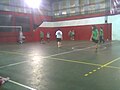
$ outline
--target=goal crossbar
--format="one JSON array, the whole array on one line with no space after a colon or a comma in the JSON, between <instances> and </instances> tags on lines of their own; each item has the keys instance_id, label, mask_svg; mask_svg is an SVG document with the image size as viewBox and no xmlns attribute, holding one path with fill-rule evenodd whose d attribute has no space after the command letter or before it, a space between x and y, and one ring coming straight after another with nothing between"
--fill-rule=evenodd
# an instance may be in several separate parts
<instances>
[{"instance_id":1,"label":"goal crossbar","mask_svg":"<svg viewBox=\"0 0 120 90\"><path fill-rule=\"evenodd\" d=\"M22 26L0 26L2 28L20 28L20 30L22 30Z\"/></svg>"}]
</instances>

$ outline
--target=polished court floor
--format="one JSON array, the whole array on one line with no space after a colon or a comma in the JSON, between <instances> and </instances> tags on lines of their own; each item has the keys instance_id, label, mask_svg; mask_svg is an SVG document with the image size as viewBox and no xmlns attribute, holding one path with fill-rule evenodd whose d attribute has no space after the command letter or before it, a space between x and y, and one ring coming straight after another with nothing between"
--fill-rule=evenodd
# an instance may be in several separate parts
<instances>
[{"instance_id":1,"label":"polished court floor","mask_svg":"<svg viewBox=\"0 0 120 90\"><path fill-rule=\"evenodd\" d=\"M61 48L57 48L57 46L55 41L51 41L50 43L41 44L38 42L26 43L22 44L12 43L0 44L0 76L6 77L10 77L10 80L6 83L4 85L0 86L0 90L120 90L120 42L118 41L106 42L103 44L99 45L99 46L97 54L94 49L94 43L86 41L62 41L63 45Z\"/></svg>"}]
</instances>

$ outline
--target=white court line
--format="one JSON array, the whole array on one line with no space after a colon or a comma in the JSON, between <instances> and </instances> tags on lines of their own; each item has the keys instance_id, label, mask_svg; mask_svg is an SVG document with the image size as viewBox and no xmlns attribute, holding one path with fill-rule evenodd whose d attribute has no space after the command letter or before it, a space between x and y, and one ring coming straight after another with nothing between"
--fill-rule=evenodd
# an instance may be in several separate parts
<instances>
[{"instance_id":1,"label":"white court line","mask_svg":"<svg viewBox=\"0 0 120 90\"><path fill-rule=\"evenodd\" d=\"M32 88L28 86L22 84L14 81L12 80L7 80L10 82L15 84L19 86L21 86L30 90L38 90L33 88Z\"/></svg>"},{"instance_id":2,"label":"white court line","mask_svg":"<svg viewBox=\"0 0 120 90\"><path fill-rule=\"evenodd\" d=\"M27 62L29 61L23 61L21 62L16 63L5 65L0 67L0 69L3 68L4 68L17 65L20 64Z\"/></svg>"},{"instance_id":3,"label":"white court line","mask_svg":"<svg viewBox=\"0 0 120 90\"><path fill-rule=\"evenodd\" d=\"M76 44L65 45L63 46L73 46L74 45L74 47L78 47L80 44L85 43L89 43L87 42L82 41Z\"/></svg>"},{"instance_id":4,"label":"white court line","mask_svg":"<svg viewBox=\"0 0 120 90\"><path fill-rule=\"evenodd\" d=\"M45 57L41 57L44 58L48 58L54 56L66 54L77 51L85 50L91 48L95 46L91 46L89 47L88 47L80 49L70 51L56 54ZM30 87L19 83L11 80L8 81L12 83L13 83L22 87L26 88L30 90L37 90L35 89ZM23 61L21 62L15 63L3 66L0 67L0 69L3 68L4 68L17 65L23 63L30 62L28 61ZM109 44L108 42L107 44L103 44L105 45Z\"/></svg>"},{"instance_id":5,"label":"white court line","mask_svg":"<svg viewBox=\"0 0 120 90\"><path fill-rule=\"evenodd\" d=\"M77 51L79 51L91 48L91 47L95 47L93 46L89 47L88 47L80 49L70 51L66 52L58 53L59 54L54 54L49 56L43 57L41 57L41 59L48 58L54 56L66 54ZM0 67L0 69L8 67L17 65L23 63L30 62L26 60L27 61L24 61L20 62L7 65L3 66Z\"/></svg>"},{"instance_id":6,"label":"white court line","mask_svg":"<svg viewBox=\"0 0 120 90\"><path fill-rule=\"evenodd\" d=\"M88 47L80 49L76 49L71 51L65 52L60 53L51 55L49 56L43 57L40 59L44 58L42 59L47 58L54 56L66 54L77 51L85 50L91 48L95 46L91 46L89 47ZM3 66L0 67L0 69L3 68L4 68L17 65L23 63L30 62L28 61L23 61L21 62L15 63ZM110 43L105 43L107 44L103 44L106 45Z\"/></svg>"},{"instance_id":7,"label":"white court line","mask_svg":"<svg viewBox=\"0 0 120 90\"><path fill-rule=\"evenodd\" d=\"M81 43L88 43L90 42L82 42L80 43L78 43L80 44L72 47L73 48L75 48L80 46Z\"/></svg>"},{"instance_id":8,"label":"white court line","mask_svg":"<svg viewBox=\"0 0 120 90\"><path fill-rule=\"evenodd\" d=\"M30 90L37 90L30 87L19 83L11 80L8 81L12 83L13 83L19 86L26 88ZM16 63L3 66L0 67L0 69L3 68L4 68L16 65L23 63L29 62L27 61L22 61L24 62L20 62ZM72 51L56 54L45 57L41 57L44 58L48 58L54 56L65 54L70 53L75 51L76 50ZM82 50L87 49L85 48L81 49L79 50ZM91 47L86 47L89 48ZM77 51L78 51L78 50L77 49Z\"/></svg>"},{"instance_id":9,"label":"white court line","mask_svg":"<svg viewBox=\"0 0 120 90\"><path fill-rule=\"evenodd\" d=\"M56 56L70 53L77 51L80 51L92 48L93 47L95 46L91 46L89 47L88 47L80 49L75 49L71 51L65 52L60 53L51 55L44 57L41 56L41 59L48 58L54 56ZM0 66L0 69L8 67L17 65L23 63L30 62L26 60L21 62L20 62L7 65L3 66ZM102 44L104 45L111 44L109 43L105 43L107 44ZM113 42L112 41L112 43L113 43Z\"/></svg>"},{"instance_id":10,"label":"white court line","mask_svg":"<svg viewBox=\"0 0 120 90\"><path fill-rule=\"evenodd\" d=\"M103 47L105 48L103 48L99 50L104 50L108 47Z\"/></svg>"}]
</instances>

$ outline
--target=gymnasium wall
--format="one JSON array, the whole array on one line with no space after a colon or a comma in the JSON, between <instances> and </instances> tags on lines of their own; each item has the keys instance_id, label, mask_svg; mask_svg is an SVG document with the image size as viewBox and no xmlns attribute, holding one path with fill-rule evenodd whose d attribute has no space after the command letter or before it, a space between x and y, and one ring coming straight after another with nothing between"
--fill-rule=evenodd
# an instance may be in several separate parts
<instances>
[{"instance_id":1,"label":"gymnasium wall","mask_svg":"<svg viewBox=\"0 0 120 90\"><path fill-rule=\"evenodd\" d=\"M80 15L72 16L60 18L55 18L54 21L58 21L71 20L80 19L91 18L96 17L105 16L106 14L109 15L108 11L107 13L100 13L92 14Z\"/></svg>"},{"instance_id":2,"label":"gymnasium wall","mask_svg":"<svg viewBox=\"0 0 120 90\"><path fill-rule=\"evenodd\" d=\"M63 32L63 36L64 40L68 40L70 39L68 35L68 33L70 30L74 30L76 34L75 36L75 40L89 40L91 35L91 29L92 31L91 27L92 25L96 25L98 29L102 26L104 30L104 36L105 40L109 39L110 41L112 38L112 23L105 23L106 17L104 16L99 17L87 18L83 19L69 20L62 21L50 22L45 22L41 24L38 31L42 30L46 35L46 32L53 29L53 32L54 34L57 29L59 29ZM55 37L55 33L54 35L54 37ZM52 38L52 39L56 39L54 38Z\"/></svg>"},{"instance_id":3,"label":"gymnasium wall","mask_svg":"<svg viewBox=\"0 0 120 90\"><path fill-rule=\"evenodd\" d=\"M30 14L24 13L20 13L10 12L0 11L1 18L0 19L0 26L22 26L23 34L24 34L26 38L26 42L30 42L35 40L34 39L33 34L34 36L33 28L34 30L34 24L36 24L40 25L42 22L43 21L51 21L51 17L45 16L40 16L42 15L38 16L40 15L36 16L36 17ZM7 28L2 29L4 28L0 28L0 42L17 42L18 40L19 36L18 32L20 30L15 28L10 28L12 29L5 27ZM10 20L8 23L9 17L10 15ZM8 17L8 20L7 18L5 19L5 17ZM4 18L2 18L3 16Z\"/></svg>"},{"instance_id":4,"label":"gymnasium wall","mask_svg":"<svg viewBox=\"0 0 120 90\"><path fill-rule=\"evenodd\" d=\"M111 37L112 35L112 40L120 40L120 14L112 16L110 16L108 18L108 22L111 22L112 24L112 33Z\"/></svg>"},{"instance_id":5,"label":"gymnasium wall","mask_svg":"<svg viewBox=\"0 0 120 90\"><path fill-rule=\"evenodd\" d=\"M70 40L70 36L69 38L68 34L70 30L74 30L75 32L75 40L90 40L90 38L92 30L91 25L83 25L79 26L72 26L58 27L41 27L35 32L36 34L35 33L36 37L35 35L35 41L40 40L40 36L39 35L40 31L43 31L45 35L45 38L44 38L46 41L46 36L47 32L50 32L51 34L51 40L55 40L55 33L59 28L63 33L63 39L66 40ZM103 27L104 31L105 40L109 39L110 41L111 39L111 24L96 24L97 28L100 29L100 27Z\"/></svg>"},{"instance_id":6,"label":"gymnasium wall","mask_svg":"<svg viewBox=\"0 0 120 90\"><path fill-rule=\"evenodd\" d=\"M104 30L108 30L105 32L105 39L107 36L107 39L114 40L120 40L120 36L119 31L120 33L120 27L119 29L120 23L119 24L120 20L120 17L119 19L120 15L119 14L115 15L101 16L100 16L89 18L91 17L83 19L81 16L81 19L79 19L73 20L73 17L72 20L66 20L64 17L64 21L65 20L64 22L61 18L62 21L50 22L44 22L41 26L40 24L40 28L43 27L49 28L54 27L57 29L57 27L63 27L61 28L72 27L70 26L75 27L75 26L78 27L85 26L86 29L88 25L98 25L98 27L102 24L104 28ZM107 27L105 22L107 19L107 23L108 25ZM79 33L78 31L77 33Z\"/></svg>"},{"instance_id":7,"label":"gymnasium wall","mask_svg":"<svg viewBox=\"0 0 120 90\"><path fill-rule=\"evenodd\" d=\"M44 21L46 21L42 23L37 30L33 31L33 18L32 15L28 14L17 13L7 12L1 13L0 11L0 14L14 15L13 16L12 20L13 19L11 23L13 24L11 25L16 25L15 18L17 16L25 17L26 16L30 18L30 26L29 24L30 30L28 31L23 32L26 37L26 42L38 41L40 40L39 33L41 29L45 34L45 37L48 30L51 34L51 40L55 40L55 33L58 28L62 30L64 35L64 40L69 40L68 34L69 30L74 29L76 33L76 40L89 40L89 39L91 32L91 25L95 25L99 28L101 26L103 26L105 35L105 39L118 40L120 40L120 36L119 33L120 29L119 27L120 17L119 19L120 15L119 14L117 15L112 15L107 17L108 19L108 24L105 23L106 16L100 16L89 18L91 17L87 18L83 19L84 18L73 20L65 20L65 17L64 20L66 21L60 21L62 20L58 21L50 22L51 21L51 17L41 16L35 17L34 20L35 19L34 21L36 24L43 20ZM17 42L18 38L18 33L15 31L11 32L0 32L0 42ZM73 17L72 19L74 19ZM46 40L46 37L45 38Z\"/></svg>"}]
</instances>

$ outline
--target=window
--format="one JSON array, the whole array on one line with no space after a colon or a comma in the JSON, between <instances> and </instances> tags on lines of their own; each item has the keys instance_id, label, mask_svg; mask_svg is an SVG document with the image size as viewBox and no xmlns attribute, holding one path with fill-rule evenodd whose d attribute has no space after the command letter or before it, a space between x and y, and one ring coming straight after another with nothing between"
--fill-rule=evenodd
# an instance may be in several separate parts
<instances>
[{"instance_id":1,"label":"window","mask_svg":"<svg viewBox=\"0 0 120 90\"><path fill-rule=\"evenodd\" d=\"M55 16L59 16L59 11L55 11L54 14Z\"/></svg>"},{"instance_id":2,"label":"window","mask_svg":"<svg viewBox=\"0 0 120 90\"><path fill-rule=\"evenodd\" d=\"M80 12L82 14L86 13L85 12L85 11L84 7L81 7Z\"/></svg>"},{"instance_id":3,"label":"window","mask_svg":"<svg viewBox=\"0 0 120 90\"><path fill-rule=\"evenodd\" d=\"M57 2L53 3L53 10L56 11L54 10L59 10L59 4L60 3Z\"/></svg>"},{"instance_id":4,"label":"window","mask_svg":"<svg viewBox=\"0 0 120 90\"><path fill-rule=\"evenodd\" d=\"M62 10L61 13L62 11L62 15L66 15L67 14L66 10Z\"/></svg>"},{"instance_id":5,"label":"window","mask_svg":"<svg viewBox=\"0 0 120 90\"><path fill-rule=\"evenodd\" d=\"M75 0L70 0L70 7L75 7Z\"/></svg>"},{"instance_id":6,"label":"window","mask_svg":"<svg viewBox=\"0 0 120 90\"><path fill-rule=\"evenodd\" d=\"M42 12L43 15L48 15L48 11L43 9Z\"/></svg>"},{"instance_id":7,"label":"window","mask_svg":"<svg viewBox=\"0 0 120 90\"><path fill-rule=\"evenodd\" d=\"M25 8L24 9L24 13L31 13L31 9Z\"/></svg>"},{"instance_id":8,"label":"window","mask_svg":"<svg viewBox=\"0 0 120 90\"><path fill-rule=\"evenodd\" d=\"M71 8L70 11L70 13L75 13L75 8Z\"/></svg>"},{"instance_id":9,"label":"window","mask_svg":"<svg viewBox=\"0 0 120 90\"><path fill-rule=\"evenodd\" d=\"M25 5L24 1L22 0L14 0L12 4L11 2L12 5L24 7Z\"/></svg>"},{"instance_id":10,"label":"window","mask_svg":"<svg viewBox=\"0 0 120 90\"><path fill-rule=\"evenodd\" d=\"M96 11L96 7L95 6L97 5L92 4L94 5L90 5L88 9L89 13L94 13Z\"/></svg>"},{"instance_id":11,"label":"window","mask_svg":"<svg viewBox=\"0 0 120 90\"><path fill-rule=\"evenodd\" d=\"M12 15L0 15L0 26L8 26L13 24L11 23L12 21Z\"/></svg>"},{"instance_id":12,"label":"window","mask_svg":"<svg viewBox=\"0 0 120 90\"><path fill-rule=\"evenodd\" d=\"M105 3L100 3L100 9L105 9Z\"/></svg>"},{"instance_id":13,"label":"window","mask_svg":"<svg viewBox=\"0 0 120 90\"><path fill-rule=\"evenodd\" d=\"M5 11L11 11L10 8L10 6L7 6L3 5L1 9Z\"/></svg>"},{"instance_id":14,"label":"window","mask_svg":"<svg viewBox=\"0 0 120 90\"><path fill-rule=\"evenodd\" d=\"M87 0L79 0L80 6L82 6L87 4L86 1Z\"/></svg>"},{"instance_id":15,"label":"window","mask_svg":"<svg viewBox=\"0 0 120 90\"><path fill-rule=\"evenodd\" d=\"M10 0L9 4L12 5L14 4L14 0Z\"/></svg>"},{"instance_id":16,"label":"window","mask_svg":"<svg viewBox=\"0 0 120 90\"><path fill-rule=\"evenodd\" d=\"M63 9L67 8L66 5L66 3L67 5L66 0L62 1L61 2L61 6L60 4L61 8L59 9Z\"/></svg>"},{"instance_id":17,"label":"window","mask_svg":"<svg viewBox=\"0 0 120 90\"><path fill-rule=\"evenodd\" d=\"M48 13L48 16L52 16L52 12L50 10Z\"/></svg>"},{"instance_id":18,"label":"window","mask_svg":"<svg viewBox=\"0 0 120 90\"><path fill-rule=\"evenodd\" d=\"M0 26L12 26L12 15L6 15L2 14L1 16L0 14ZM1 27L0 30L0 32L12 32L13 30L13 28L6 28L8 27L4 28Z\"/></svg>"},{"instance_id":19,"label":"window","mask_svg":"<svg viewBox=\"0 0 120 90\"><path fill-rule=\"evenodd\" d=\"M0 0L0 3L5 4L9 4L9 0Z\"/></svg>"},{"instance_id":20,"label":"window","mask_svg":"<svg viewBox=\"0 0 120 90\"><path fill-rule=\"evenodd\" d=\"M96 0L89 0L89 4L93 4L96 3Z\"/></svg>"},{"instance_id":21,"label":"window","mask_svg":"<svg viewBox=\"0 0 120 90\"><path fill-rule=\"evenodd\" d=\"M30 31L30 18L26 16L16 16L15 19L16 21L15 22L17 26L22 26L23 28L23 32L28 31Z\"/></svg>"}]
</instances>

